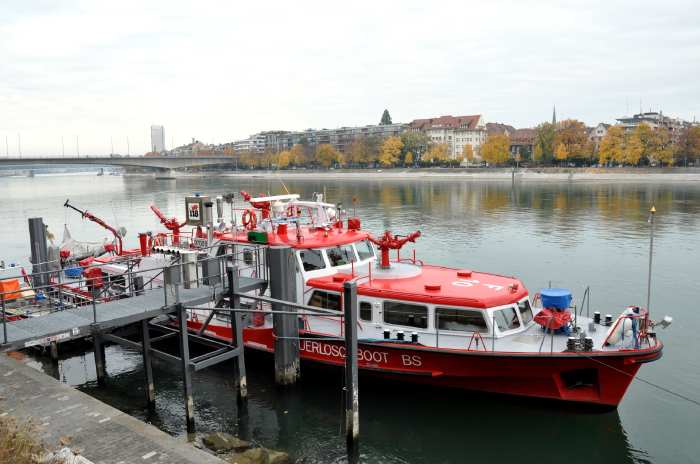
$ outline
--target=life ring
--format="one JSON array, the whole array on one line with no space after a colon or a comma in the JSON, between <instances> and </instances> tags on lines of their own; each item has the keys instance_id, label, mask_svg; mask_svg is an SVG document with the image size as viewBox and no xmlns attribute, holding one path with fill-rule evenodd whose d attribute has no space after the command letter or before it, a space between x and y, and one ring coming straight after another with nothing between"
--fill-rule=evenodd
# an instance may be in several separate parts
<instances>
[{"instance_id":1,"label":"life ring","mask_svg":"<svg viewBox=\"0 0 700 464\"><path fill-rule=\"evenodd\" d=\"M257 222L257 217L254 211L250 209L246 209L243 213L241 219L243 224L246 229L251 230L255 229Z\"/></svg>"}]
</instances>

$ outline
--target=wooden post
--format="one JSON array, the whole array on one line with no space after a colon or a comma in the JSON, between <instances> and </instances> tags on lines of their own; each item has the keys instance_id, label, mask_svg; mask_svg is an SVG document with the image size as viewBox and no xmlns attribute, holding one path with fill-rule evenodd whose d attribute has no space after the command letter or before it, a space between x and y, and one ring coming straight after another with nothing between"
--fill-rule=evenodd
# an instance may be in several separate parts
<instances>
[{"instance_id":1,"label":"wooden post","mask_svg":"<svg viewBox=\"0 0 700 464\"><path fill-rule=\"evenodd\" d=\"M152 368L152 360L151 351L150 334L148 320L141 320L142 346L142 351L146 385L146 395L147 405L149 409L155 409L155 391L154 378Z\"/></svg>"},{"instance_id":2,"label":"wooden post","mask_svg":"<svg viewBox=\"0 0 700 464\"><path fill-rule=\"evenodd\" d=\"M358 351L357 328L357 283L353 281L344 282L344 324L346 352L345 363L345 426L348 458L350 462L357 462L359 458L359 407L358 384L358 372L357 357Z\"/></svg>"},{"instance_id":3,"label":"wooden post","mask_svg":"<svg viewBox=\"0 0 700 464\"><path fill-rule=\"evenodd\" d=\"M50 343L50 354L52 362L58 362L58 342L54 341Z\"/></svg>"},{"instance_id":4,"label":"wooden post","mask_svg":"<svg viewBox=\"0 0 700 464\"><path fill-rule=\"evenodd\" d=\"M273 314L273 330L275 337L275 379L278 384L289 385L296 383L300 374L298 331L298 317L293 314ZM288 245L268 248L268 256L270 283L270 293L272 298L296 303L296 267L292 250ZM272 311L296 312L296 308L289 308L282 304L272 303Z\"/></svg>"},{"instance_id":5,"label":"wooden post","mask_svg":"<svg viewBox=\"0 0 700 464\"><path fill-rule=\"evenodd\" d=\"M177 316L179 325L179 334L180 354L182 365L182 371L185 406L187 433L191 434L195 432L194 413L194 408L191 378L189 350L189 340L187 326L187 319L188 321L187 311L179 301L176 305Z\"/></svg>"},{"instance_id":6,"label":"wooden post","mask_svg":"<svg viewBox=\"0 0 700 464\"><path fill-rule=\"evenodd\" d=\"M240 350L238 355L235 359L237 369L238 381L238 393L237 397L239 402L247 399L247 380L244 354L243 331L243 319L241 313L231 312L230 315L232 331L232 343L236 348ZM229 309L240 309L240 298L237 294L239 291L239 282L238 267L235 265L227 268L227 275L229 290ZM236 339L234 344L233 338Z\"/></svg>"}]
</instances>

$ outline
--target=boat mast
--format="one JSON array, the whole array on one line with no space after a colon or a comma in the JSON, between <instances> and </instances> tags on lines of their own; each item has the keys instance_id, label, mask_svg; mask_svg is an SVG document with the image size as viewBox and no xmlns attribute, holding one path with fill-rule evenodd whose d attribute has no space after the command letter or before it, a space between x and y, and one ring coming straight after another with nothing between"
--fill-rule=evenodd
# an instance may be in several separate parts
<instances>
[{"instance_id":1,"label":"boat mast","mask_svg":"<svg viewBox=\"0 0 700 464\"><path fill-rule=\"evenodd\" d=\"M648 222L650 223L650 236L649 257L648 278L647 301L647 314L650 314L650 303L651 287L652 265L653 252L654 234L654 217L656 210L654 206L652 205Z\"/></svg>"}]
</instances>

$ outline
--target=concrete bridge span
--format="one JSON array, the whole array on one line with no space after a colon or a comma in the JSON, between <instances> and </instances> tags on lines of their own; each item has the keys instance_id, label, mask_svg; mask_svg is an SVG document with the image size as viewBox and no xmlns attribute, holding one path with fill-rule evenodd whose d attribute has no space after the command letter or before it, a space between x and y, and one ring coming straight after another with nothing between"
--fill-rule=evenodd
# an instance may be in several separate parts
<instances>
[{"instance_id":1,"label":"concrete bridge span","mask_svg":"<svg viewBox=\"0 0 700 464\"><path fill-rule=\"evenodd\" d=\"M100 166L115 166L129 168L141 168L150 169L157 172L161 172L187 168L234 164L236 160L231 156L200 156L178 157L153 157L137 156L131 157L123 156L119 157L101 156L55 157L0 157L0 167L15 168L25 168L33 166L91 165Z\"/></svg>"}]
</instances>

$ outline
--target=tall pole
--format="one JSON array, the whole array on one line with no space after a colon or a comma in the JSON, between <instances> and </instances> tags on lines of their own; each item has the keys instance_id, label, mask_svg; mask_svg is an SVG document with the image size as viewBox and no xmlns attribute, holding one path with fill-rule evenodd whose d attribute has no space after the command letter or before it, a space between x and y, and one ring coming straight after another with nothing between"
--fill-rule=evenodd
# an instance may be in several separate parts
<instances>
[{"instance_id":1,"label":"tall pole","mask_svg":"<svg viewBox=\"0 0 700 464\"><path fill-rule=\"evenodd\" d=\"M655 226L654 217L656 210L653 205L650 210L649 222L651 226L650 229L650 235L649 258L648 278L647 301L647 314L650 314L650 302L651 288L652 266L653 250L654 232Z\"/></svg>"},{"instance_id":2,"label":"tall pole","mask_svg":"<svg viewBox=\"0 0 700 464\"><path fill-rule=\"evenodd\" d=\"M76 149L77 157L81 156L80 155L79 148L79 136L76 135Z\"/></svg>"},{"instance_id":3,"label":"tall pole","mask_svg":"<svg viewBox=\"0 0 700 464\"><path fill-rule=\"evenodd\" d=\"M114 148L113 139L112 135L110 138L111 150L110 154L113 154L114 152Z\"/></svg>"},{"instance_id":4,"label":"tall pole","mask_svg":"<svg viewBox=\"0 0 700 464\"><path fill-rule=\"evenodd\" d=\"M127 146L127 155L130 155L130 148L129 137L126 138Z\"/></svg>"},{"instance_id":5,"label":"tall pole","mask_svg":"<svg viewBox=\"0 0 700 464\"><path fill-rule=\"evenodd\" d=\"M6 157L10 158L9 157L9 145L8 138L7 134L5 138L6 144Z\"/></svg>"},{"instance_id":6,"label":"tall pole","mask_svg":"<svg viewBox=\"0 0 700 464\"><path fill-rule=\"evenodd\" d=\"M17 134L18 140L18 151L19 157L21 160L22 155L21 146L21 137L20 133Z\"/></svg>"},{"instance_id":7,"label":"tall pole","mask_svg":"<svg viewBox=\"0 0 700 464\"><path fill-rule=\"evenodd\" d=\"M65 147L64 138L62 135L61 139L62 149L62 156L65 157Z\"/></svg>"},{"instance_id":8,"label":"tall pole","mask_svg":"<svg viewBox=\"0 0 700 464\"><path fill-rule=\"evenodd\" d=\"M345 346L346 350L345 365L345 422L346 446L349 463L357 463L359 459L359 408L357 355L358 351L357 328L357 282L348 280L344 285L343 305L344 311Z\"/></svg>"}]
</instances>

